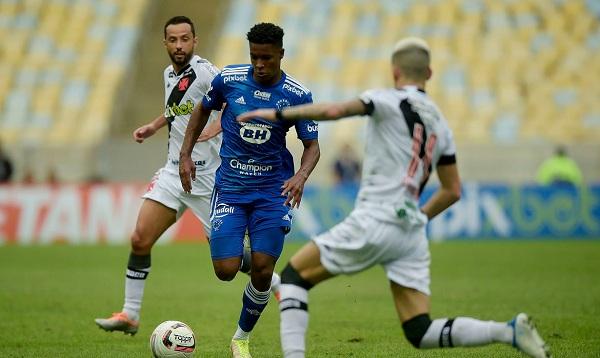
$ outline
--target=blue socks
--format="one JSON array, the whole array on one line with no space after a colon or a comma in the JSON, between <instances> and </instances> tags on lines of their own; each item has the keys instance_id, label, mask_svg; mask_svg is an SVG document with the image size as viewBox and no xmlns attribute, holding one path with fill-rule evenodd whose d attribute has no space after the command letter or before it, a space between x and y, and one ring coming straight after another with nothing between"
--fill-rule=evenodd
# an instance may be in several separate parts
<instances>
[{"instance_id":1,"label":"blue socks","mask_svg":"<svg viewBox=\"0 0 600 358\"><path fill-rule=\"evenodd\" d=\"M234 337L236 339L247 339L247 335L243 336L243 332L247 333L249 333L254 327L260 317L261 314L268 302L270 297L270 288L266 291L262 292L255 289L251 282L249 282L243 294L243 304L238 323L239 328ZM240 329L244 331L239 333Z\"/></svg>"}]
</instances>

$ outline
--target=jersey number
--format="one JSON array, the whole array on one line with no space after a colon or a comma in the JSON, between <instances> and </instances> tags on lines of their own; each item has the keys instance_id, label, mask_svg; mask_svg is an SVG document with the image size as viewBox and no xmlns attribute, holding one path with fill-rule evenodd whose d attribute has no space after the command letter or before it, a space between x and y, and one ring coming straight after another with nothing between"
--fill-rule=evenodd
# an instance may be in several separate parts
<instances>
[{"instance_id":1,"label":"jersey number","mask_svg":"<svg viewBox=\"0 0 600 358\"><path fill-rule=\"evenodd\" d=\"M405 99L400 102L400 109L405 119L408 128L413 140L412 145L412 157L407 170L407 174L404 180L408 187L414 190L415 197L420 195L429 177L431 171L432 155L436 142L437 138L435 134L428 135L426 129L419 113L414 111L409 101ZM423 167L423 175L419 183L415 183L415 175L419 166Z\"/></svg>"}]
</instances>

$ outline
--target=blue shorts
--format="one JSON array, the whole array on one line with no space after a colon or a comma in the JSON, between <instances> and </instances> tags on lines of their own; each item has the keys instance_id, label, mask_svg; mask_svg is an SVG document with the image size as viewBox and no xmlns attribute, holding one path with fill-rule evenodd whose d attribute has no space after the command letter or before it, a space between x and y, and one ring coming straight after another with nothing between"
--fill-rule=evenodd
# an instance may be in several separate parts
<instances>
[{"instance_id":1,"label":"blue shorts","mask_svg":"<svg viewBox=\"0 0 600 358\"><path fill-rule=\"evenodd\" d=\"M212 229L210 243L211 255L212 259L222 259L234 257L239 257L243 255L243 241L247 229L250 239L251 251L263 253L278 258L282 252L285 235L289 232L292 224L291 210L288 206L284 206L285 198L279 190L246 192L242 193L224 192L215 189L212 200L210 221Z\"/></svg>"}]
</instances>

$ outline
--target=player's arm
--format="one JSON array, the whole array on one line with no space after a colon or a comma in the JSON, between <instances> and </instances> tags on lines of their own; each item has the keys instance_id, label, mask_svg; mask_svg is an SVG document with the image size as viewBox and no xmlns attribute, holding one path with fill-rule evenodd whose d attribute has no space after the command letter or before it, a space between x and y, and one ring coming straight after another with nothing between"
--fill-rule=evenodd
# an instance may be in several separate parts
<instances>
[{"instance_id":1,"label":"player's arm","mask_svg":"<svg viewBox=\"0 0 600 358\"><path fill-rule=\"evenodd\" d=\"M198 103L193 110L186 129L185 135L180 154L179 170L180 178L184 191L190 193L191 191L191 180L195 180L195 166L191 158L191 154L194 146L200 134L206 125L211 111L209 108L204 108L202 103Z\"/></svg>"},{"instance_id":2,"label":"player's arm","mask_svg":"<svg viewBox=\"0 0 600 358\"><path fill-rule=\"evenodd\" d=\"M198 142L204 142L218 135L222 132L221 119L225 105L224 105L222 109L218 113L217 119L209 123L202 131L197 141Z\"/></svg>"},{"instance_id":3,"label":"player's arm","mask_svg":"<svg viewBox=\"0 0 600 358\"><path fill-rule=\"evenodd\" d=\"M133 132L133 138L136 142L141 143L147 138L155 134L158 130L166 125L167 121L164 114L162 114L149 123L138 128Z\"/></svg>"},{"instance_id":4,"label":"player's arm","mask_svg":"<svg viewBox=\"0 0 600 358\"><path fill-rule=\"evenodd\" d=\"M272 121L281 120L292 121L304 119L309 119L319 121L335 120L341 118L359 115L363 115L369 113L369 105L358 99L342 102L305 104L297 106L287 107L281 110L269 109L260 109L247 112L240 115L236 119L240 122L246 122L257 117Z\"/></svg>"},{"instance_id":5,"label":"player's arm","mask_svg":"<svg viewBox=\"0 0 600 358\"><path fill-rule=\"evenodd\" d=\"M318 139L311 139L309 140L302 140L304 148L301 160L301 165L299 169L293 177L285 181L282 187L282 195L287 196L285 203L285 205L289 205L292 207L299 207L303 193L304 185L310 175L314 169L320 157L320 149Z\"/></svg>"},{"instance_id":6,"label":"player's arm","mask_svg":"<svg viewBox=\"0 0 600 358\"><path fill-rule=\"evenodd\" d=\"M450 164L438 164L436 170L440 182L440 186L432 196L420 209L431 219L442 212L460 199L461 193L461 184L456 163L455 162Z\"/></svg>"}]
</instances>

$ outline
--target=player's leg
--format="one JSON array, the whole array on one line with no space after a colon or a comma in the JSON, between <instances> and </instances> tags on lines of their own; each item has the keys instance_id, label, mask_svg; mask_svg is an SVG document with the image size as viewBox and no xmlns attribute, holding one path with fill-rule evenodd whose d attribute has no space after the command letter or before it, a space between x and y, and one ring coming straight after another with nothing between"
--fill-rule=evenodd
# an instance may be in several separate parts
<instances>
[{"instance_id":1,"label":"player's leg","mask_svg":"<svg viewBox=\"0 0 600 358\"><path fill-rule=\"evenodd\" d=\"M413 346L423 349L430 348L481 346L497 342L511 344L533 357L549 357L543 342L525 314L520 314L511 322L484 321L468 317L442 318L431 320L429 314L429 297L424 293L412 288L402 286L390 280L391 289L393 294L395 306L406 337Z\"/></svg>"},{"instance_id":2,"label":"player's leg","mask_svg":"<svg viewBox=\"0 0 600 358\"><path fill-rule=\"evenodd\" d=\"M212 198L210 221L211 228L210 239L210 248L213 267L215 274L220 280L227 281L233 280L240 268L243 255L243 245L244 236L248 223L248 216L245 204L246 199L244 195L220 192L216 189Z\"/></svg>"},{"instance_id":3,"label":"player's leg","mask_svg":"<svg viewBox=\"0 0 600 358\"><path fill-rule=\"evenodd\" d=\"M291 223L291 217L288 209L284 205L285 200L277 190L248 194L246 198L250 199L248 210L248 229L252 258L250 274L251 278L246 287L242 296L242 307L238 322L238 327L232 338L231 349L234 357L246 357L250 355L248 342L250 333L258 321L262 312L268 303L270 295L274 266L282 251L285 236L289 231Z\"/></svg>"},{"instance_id":4,"label":"player's leg","mask_svg":"<svg viewBox=\"0 0 600 358\"><path fill-rule=\"evenodd\" d=\"M115 313L112 317L105 319L99 318L94 321L102 328L108 331L118 330L131 334L136 334L138 324L145 283L151 268L151 249L160 236L176 221L176 211L152 199L145 199L140 209L134 230L130 238L131 246L125 281L125 300L122 312Z\"/></svg>"},{"instance_id":5,"label":"player's leg","mask_svg":"<svg viewBox=\"0 0 600 358\"><path fill-rule=\"evenodd\" d=\"M269 227L252 230L250 234L250 241L252 253L252 263L250 273L250 282L247 284L242 296L242 307L238 322L238 327L232 338L231 349L234 357L245 357L249 355L249 336L258 321L270 298L272 277L276 261L281 253L286 230L280 227Z\"/></svg>"},{"instance_id":6,"label":"player's leg","mask_svg":"<svg viewBox=\"0 0 600 358\"><path fill-rule=\"evenodd\" d=\"M281 274L282 283L281 287L280 316L280 327L281 341L284 357L289 358L300 358L305 356L305 337L308 326L308 291L316 284L342 273L349 274L359 272L372 266L378 262L385 250L375 251L376 246L369 240L377 238L374 221L368 218L360 210L355 210L341 223L335 226L327 232L314 238L315 239L302 247L292 258Z\"/></svg>"},{"instance_id":7,"label":"player's leg","mask_svg":"<svg viewBox=\"0 0 600 358\"><path fill-rule=\"evenodd\" d=\"M280 313L280 335L283 353L285 358L303 358L305 353L305 337L308 326L309 315L308 310L308 291L319 283L334 276L321 264L319 248L314 242L310 242L295 253L281 273L280 301L279 305Z\"/></svg>"},{"instance_id":8,"label":"player's leg","mask_svg":"<svg viewBox=\"0 0 600 358\"><path fill-rule=\"evenodd\" d=\"M239 271L244 273L250 276L251 270L252 256L249 238L247 231L244 240L244 250L241 265ZM279 274L273 271L271 281L271 291L278 302L279 302L280 298L280 288L281 280Z\"/></svg>"}]
</instances>

